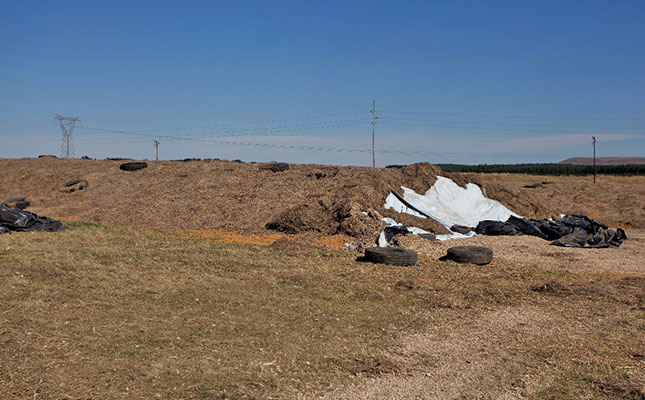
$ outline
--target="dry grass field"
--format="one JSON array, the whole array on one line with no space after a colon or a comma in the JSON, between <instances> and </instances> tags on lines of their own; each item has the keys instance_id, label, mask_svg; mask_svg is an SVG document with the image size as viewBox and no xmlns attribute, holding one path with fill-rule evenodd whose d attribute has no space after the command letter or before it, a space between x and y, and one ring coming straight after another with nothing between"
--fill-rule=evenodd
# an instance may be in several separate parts
<instances>
[{"instance_id":1,"label":"dry grass field","mask_svg":"<svg viewBox=\"0 0 645 400\"><path fill-rule=\"evenodd\" d=\"M499 260L488 266L461 265L424 257L416 267L400 268L357 262L355 253L312 248L277 251L268 246L227 243L192 235L163 231L71 223L68 231L56 233L23 233L0 236L0 392L3 398L29 399L142 398L484 398L642 398L645 387L645 275L583 269L564 257L559 264L530 265ZM642 252L643 234L638 243Z\"/></svg>"},{"instance_id":2,"label":"dry grass field","mask_svg":"<svg viewBox=\"0 0 645 400\"><path fill-rule=\"evenodd\" d=\"M595 187L583 178L483 175L471 177L512 208L525 210L537 203L534 213L571 212L575 207L608 223L625 225L629 239L618 249L562 249L534 237L470 238L469 242L494 248L496 259L486 267L437 261L450 242L439 243L401 237L402 244L420 251L420 262L414 267L392 267L361 262L357 253L332 249L350 238L313 232L291 236L267 230L262 224L309 195L317 199L320 190L352 190L352 180L363 179L375 191L384 184L409 183L414 178L397 171L340 168L319 166L295 166L284 174L257 173L257 165L226 163L155 163L138 175L119 171L115 162L45 160L47 168L37 168L40 160L0 160L9 177L0 182L0 198L25 195L34 199L33 211L66 218L67 231L52 233L31 232L0 235L0 399L82 399L163 398L219 399L312 398L347 399L420 398L645 399L645 229L641 195L645 192L643 177L601 179ZM242 197L242 187L234 189L238 171L246 179L262 179L255 186L294 187L296 199L288 199L271 210L259 210L278 193L255 190ZM61 180L90 177L89 191L64 195L57 190ZM521 185L548 180L556 182L537 189L524 189ZM321 180L307 175L327 168L333 172ZM631 198L628 208L614 203L623 193ZM150 211L171 218L155 226ZM172 180L183 173L189 178L185 185ZM244 206L231 210L217 209L236 202ZM208 206L218 219L199 209ZM245 221L235 220L243 214L251 216Z\"/></svg>"}]
</instances>

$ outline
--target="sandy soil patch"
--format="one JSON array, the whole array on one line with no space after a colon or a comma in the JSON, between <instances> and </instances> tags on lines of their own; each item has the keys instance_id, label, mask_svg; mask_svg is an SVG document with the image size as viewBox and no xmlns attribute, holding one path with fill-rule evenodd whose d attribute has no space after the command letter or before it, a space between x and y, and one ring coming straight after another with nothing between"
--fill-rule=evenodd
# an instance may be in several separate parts
<instances>
[{"instance_id":1,"label":"sandy soil patch","mask_svg":"<svg viewBox=\"0 0 645 400\"><path fill-rule=\"evenodd\" d=\"M433 259L437 259L445 255L448 248L454 246L484 246L492 249L494 253L493 265L497 264L520 266L526 268L538 268L554 270L596 272L610 272L618 274L630 274L645 275L645 261L643 252L645 248L645 230L629 230L628 239L618 248L595 249L569 248L550 245L548 241L532 236L479 236L463 239L451 239L443 241L428 241L413 235L400 236L396 237L403 247L412 249Z\"/></svg>"}]
</instances>

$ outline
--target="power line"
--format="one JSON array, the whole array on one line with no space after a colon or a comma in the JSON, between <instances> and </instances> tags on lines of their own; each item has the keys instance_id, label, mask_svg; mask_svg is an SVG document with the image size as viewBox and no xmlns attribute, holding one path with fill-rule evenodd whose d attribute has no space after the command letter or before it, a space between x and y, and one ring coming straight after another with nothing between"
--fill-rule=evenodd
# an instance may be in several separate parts
<instances>
[{"instance_id":1,"label":"power line","mask_svg":"<svg viewBox=\"0 0 645 400\"><path fill-rule=\"evenodd\" d=\"M344 148L324 146L292 145L265 143L260 143L244 142L225 140L204 139L190 138L182 138L181 140L236 146L268 148L291 150L316 151L347 153L371 153L372 149L356 148ZM425 150L377 150L376 153L391 155L426 156L476 156L496 154L503 155L507 153L470 152L447 152L449 151L436 152Z\"/></svg>"},{"instance_id":2,"label":"power line","mask_svg":"<svg viewBox=\"0 0 645 400\"><path fill-rule=\"evenodd\" d=\"M217 140L207 137L201 137L201 138L164 135L164 137L177 140L192 141L208 143L213 143L225 145L245 146L269 148L276 148L290 150L324 151L333 152L356 153L367 153L373 151L369 149L349 148L339 148L324 146L287 145L280 144L260 143L241 142L225 140ZM149 136L155 136L150 134L140 132L116 130L98 128L82 127L85 129L92 129L115 133ZM409 152L393 150L384 150L378 152L385 154L413 154ZM225 135L220 137L227 137ZM427 152L424 154L431 154Z\"/></svg>"},{"instance_id":3,"label":"power line","mask_svg":"<svg viewBox=\"0 0 645 400\"><path fill-rule=\"evenodd\" d=\"M11 126L15 129L45 128L52 126L52 122L36 121L26 122L4 121L0 121L0 126Z\"/></svg>"},{"instance_id":4,"label":"power line","mask_svg":"<svg viewBox=\"0 0 645 400\"><path fill-rule=\"evenodd\" d=\"M86 145L109 144L116 144L114 139L103 139L94 140L81 137L75 138L75 143L80 144ZM149 138L134 138L131 140L119 140L117 144L128 143L137 143L139 144L148 142Z\"/></svg>"},{"instance_id":5,"label":"power line","mask_svg":"<svg viewBox=\"0 0 645 400\"><path fill-rule=\"evenodd\" d=\"M187 138L184 140L225 145L249 147L274 148L288 150L317 151L348 153L357 153L368 154L373 150L358 148L342 148L323 146L289 145L262 143L255 143L219 140ZM376 153L385 155L406 156L453 156L476 157L485 156L512 157L518 154L532 156L542 156L546 157L553 156L562 156L562 154L538 153L531 153L519 152L511 154L507 152L455 152L447 151L435 152L427 150L376 150ZM135 143L144 145L147 139L143 138L141 140L123 141L117 143ZM31 144L31 142L23 143L7 143L7 145L23 145ZM115 144L114 140L100 143L111 144ZM96 144L100 142L87 143L90 144Z\"/></svg>"},{"instance_id":6,"label":"power line","mask_svg":"<svg viewBox=\"0 0 645 400\"><path fill-rule=\"evenodd\" d=\"M598 126L581 126L559 125L540 124L520 123L497 122L477 121L466 121L444 120L437 120L418 118L411 118L389 117L380 117L381 119L392 120L429 122L450 123L484 125L492 125L515 126L524 127L522 126L545 127L565 128L572 129L605 129L628 130L645 130L645 127L628 127Z\"/></svg>"},{"instance_id":7,"label":"power line","mask_svg":"<svg viewBox=\"0 0 645 400\"><path fill-rule=\"evenodd\" d=\"M343 115L363 114L367 111L340 113L259 121L189 126L174 128L123 130L82 126L78 126L99 136L101 132L138 136L142 140L153 138L158 146L157 139L164 138L168 139L225 145L269 148L289 150L317 151L351 153L372 153L374 167L376 154L419 156L490 156L498 153L482 152L446 152L428 151L417 148L410 150L396 150L388 149L376 151L374 140L376 118L375 102L373 102L371 121L363 118L336 119ZM292 132L298 133L302 131L359 125L372 123L372 148L344 148L329 146L317 146L271 143L259 143L223 140L217 138L271 135ZM416 118L388 116L382 117L379 113L378 121L390 125L407 126L442 127L452 129L470 129L492 131L559 133L564 134L577 132L542 129L527 129L527 127L577 129L604 129L639 130L644 128L612 127L589 127L545 124L486 121L472 121ZM540 117L473 114L423 113L414 112L379 111L383 113L420 114L468 117L546 119L572 120L639 121L644 119L619 119L597 118L585 119L569 117ZM159 134L155 132L163 132L220 127L226 127L261 124L274 124L279 122L312 120L311 122L262 127L254 127L243 129L230 129L208 132L195 132L179 134ZM56 116L65 119L73 120L73 118ZM549 155L541 153L544 157ZM72 126L69 133L70 138Z\"/></svg>"},{"instance_id":8,"label":"power line","mask_svg":"<svg viewBox=\"0 0 645 400\"><path fill-rule=\"evenodd\" d=\"M171 128L162 128L140 129L134 130L131 132L147 132L168 131L185 130L198 129L222 127L246 125L269 124L279 122L294 121L303 120L324 118L347 115L365 114L370 111L356 111L354 112L333 113L310 116L288 118L268 120L264 120L245 122L224 123L216 124L200 125Z\"/></svg>"},{"instance_id":9,"label":"power line","mask_svg":"<svg viewBox=\"0 0 645 400\"><path fill-rule=\"evenodd\" d=\"M163 138L181 140L187 140L205 138L230 137L249 136L258 136L270 134L289 132L298 132L306 130L312 130L324 128L350 126L369 123L365 119L360 121L339 123L317 124L313 124L279 127L277 129L269 128L263 128L236 130L213 132L206 135L196 136L184 135L180 136L176 135L159 135L137 131L109 129L103 128L82 126L78 128L97 131L123 134L156 138Z\"/></svg>"},{"instance_id":10,"label":"power line","mask_svg":"<svg viewBox=\"0 0 645 400\"><path fill-rule=\"evenodd\" d=\"M324 146L289 145L265 143L255 143L224 140L217 140L214 138L200 138L164 135L169 139L226 145L253 147L272 148L290 150L319 151L332 152L355 153L368 153L372 151L371 149L351 148L340 148ZM505 155L506 152L499 153L481 152L453 152L447 151L435 152L437 151L419 150L383 150L375 151L380 154L418 156L460 156ZM126 131L106 130L110 132L134 134L149 137L154 135ZM544 152L539 155L548 156Z\"/></svg>"},{"instance_id":11,"label":"power line","mask_svg":"<svg viewBox=\"0 0 645 400\"><path fill-rule=\"evenodd\" d=\"M198 136L199 137L208 137L213 134L225 136L241 136L252 135L247 132L258 132L271 131L275 132L290 131L307 130L319 128L343 126L363 124L368 122L365 118L354 119L351 119L334 121L303 124L279 126L258 128L254 128L234 130L229 130L213 132L206 135ZM244 133L240 135L227 135L230 134L235 134L237 133Z\"/></svg>"},{"instance_id":12,"label":"power line","mask_svg":"<svg viewBox=\"0 0 645 400\"><path fill-rule=\"evenodd\" d=\"M317 147L282 145L259 143L238 142L219 140L214 140L215 137L203 137L199 138L193 137L186 137L169 135L157 136L149 134L130 131L123 131L107 129L83 127L86 129L93 129L110 132L117 133L137 135L142 135L148 137L163 137L171 139L187 141L191 141L211 143L226 144L237 145L252 146L271 147L286 148L290 149L294 148L313 149ZM341 149L338 151L364 151L357 149ZM326 149L326 151L330 151L328 147L319 147L319 149ZM235 136L233 135L224 135L219 137Z\"/></svg>"},{"instance_id":13,"label":"power line","mask_svg":"<svg viewBox=\"0 0 645 400\"><path fill-rule=\"evenodd\" d=\"M417 126L422 127L436 127L454 129L470 129L474 130L497 131L522 132L537 133L551 133L562 134L579 133L577 132L533 129L506 128L486 127L463 126L455 125L429 124L412 123L398 122L394 122L382 121L381 123L389 124L394 125ZM635 133L635 135L641 135L645 136L645 134ZM605 129L611 129L610 127Z\"/></svg>"},{"instance_id":14,"label":"power line","mask_svg":"<svg viewBox=\"0 0 645 400\"><path fill-rule=\"evenodd\" d=\"M488 118L503 118L526 119L539 119L547 120L545 119L556 120L576 120L583 121L587 120L592 121L645 121L645 118L616 118L612 117L608 118L602 117L593 117L589 118L575 117L539 116L511 115L478 114L452 113L422 112L414 111L391 111L387 110L385 111L381 110L380 112L385 113L408 114L431 115L454 116L465 117Z\"/></svg>"}]
</instances>

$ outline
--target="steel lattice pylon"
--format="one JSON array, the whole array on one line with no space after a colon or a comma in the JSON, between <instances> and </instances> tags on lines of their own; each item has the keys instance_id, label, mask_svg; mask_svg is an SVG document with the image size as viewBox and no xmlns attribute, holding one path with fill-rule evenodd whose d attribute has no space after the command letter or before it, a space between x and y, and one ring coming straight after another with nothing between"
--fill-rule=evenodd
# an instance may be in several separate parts
<instances>
[{"instance_id":1,"label":"steel lattice pylon","mask_svg":"<svg viewBox=\"0 0 645 400\"><path fill-rule=\"evenodd\" d=\"M63 138L61 146L61 157L66 158L74 157L74 150L72 140L72 133L75 127L76 122L80 122L79 117L64 117L60 115L56 114L55 119L58 120L63 134Z\"/></svg>"}]
</instances>

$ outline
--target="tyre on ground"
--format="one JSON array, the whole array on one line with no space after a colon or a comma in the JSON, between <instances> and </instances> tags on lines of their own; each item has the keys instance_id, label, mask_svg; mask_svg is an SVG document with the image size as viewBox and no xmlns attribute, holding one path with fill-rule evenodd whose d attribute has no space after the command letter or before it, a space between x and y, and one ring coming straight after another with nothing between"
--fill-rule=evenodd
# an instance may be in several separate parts
<instances>
[{"instance_id":1,"label":"tyre on ground","mask_svg":"<svg viewBox=\"0 0 645 400\"><path fill-rule=\"evenodd\" d=\"M441 258L441 260L449 260L461 263L469 263L479 265L485 265L490 263L493 258L493 251L487 247L473 246L456 246L448 249L446 255Z\"/></svg>"},{"instance_id":2,"label":"tyre on ground","mask_svg":"<svg viewBox=\"0 0 645 400\"><path fill-rule=\"evenodd\" d=\"M398 247L373 247L365 249L365 259L370 262L387 264L401 266L408 266L416 264L418 258L416 252Z\"/></svg>"}]
</instances>

